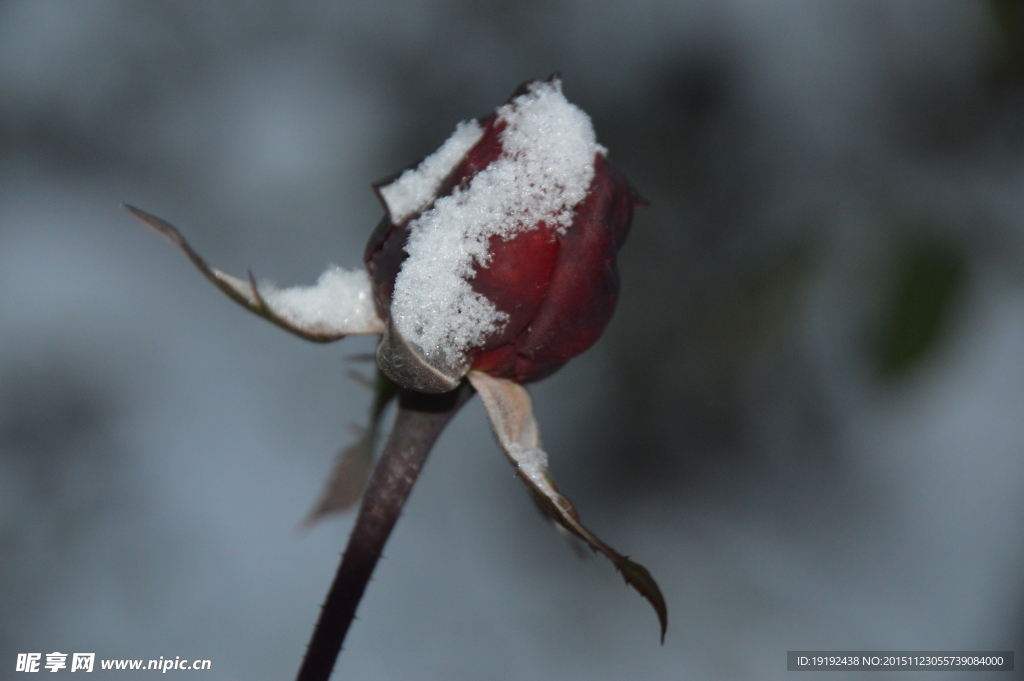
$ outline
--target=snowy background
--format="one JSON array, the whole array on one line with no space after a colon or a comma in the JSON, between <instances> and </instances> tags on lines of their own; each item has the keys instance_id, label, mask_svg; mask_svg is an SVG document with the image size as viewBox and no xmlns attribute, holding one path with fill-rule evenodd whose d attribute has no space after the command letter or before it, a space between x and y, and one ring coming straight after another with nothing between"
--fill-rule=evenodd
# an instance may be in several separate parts
<instances>
[{"instance_id":1,"label":"snowy background","mask_svg":"<svg viewBox=\"0 0 1024 681\"><path fill-rule=\"evenodd\" d=\"M347 377L348 356L373 350L368 338L324 347L306 344L237 308L197 274L179 253L117 208L125 200L172 221L217 266L290 284L312 283L328 262L353 267L382 211L368 186L434 151L460 120L488 113L522 81L561 72L567 97L590 113L612 160L652 204L638 215L619 262L624 285L617 315L599 345L532 390L556 478L596 534L651 569L669 602L670 627L662 648L653 611L599 558L581 562L541 520L494 443L478 401L466 408L437 445L368 590L335 675L347 679L783 679L787 649L1024 649L1024 16L1014 2L537 2L145 2L0 2L0 678L11 678L17 652L95 652L98 658L209 658L205 679L288 679L296 671L349 530L352 514L297 532L352 424L363 423L371 394ZM1020 678L1018 673L942 678Z\"/></svg>"}]
</instances>

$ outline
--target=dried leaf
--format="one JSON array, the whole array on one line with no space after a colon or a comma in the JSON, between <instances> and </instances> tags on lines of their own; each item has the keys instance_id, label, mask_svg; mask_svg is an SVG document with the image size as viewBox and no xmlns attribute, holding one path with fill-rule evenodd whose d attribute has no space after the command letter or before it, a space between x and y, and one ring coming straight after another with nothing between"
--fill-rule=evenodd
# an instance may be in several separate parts
<instances>
[{"instance_id":1,"label":"dried leaf","mask_svg":"<svg viewBox=\"0 0 1024 681\"><path fill-rule=\"evenodd\" d=\"M308 528L328 515L346 510L360 499L373 466L373 458L379 434L381 417L388 404L397 394L397 386L378 370L376 374L375 396L370 412L368 428L361 429L358 440L350 446L340 451L321 497L302 524L302 528Z\"/></svg>"},{"instance_id":2,"label":"dried leaf","mask_svg":"<svg viewBox=\"0 0 1024 681\"><path fill-rule=\"evenodd\" d=\"M525 388L511 380L496 378L479 371L470 371L468 377L474 388L480 393L498 441L508 458L543 509L566 530L586 543L593 551L601 553L611 560L627 582L652 604L659 619L662 644L667 627L667 606L656 582L644 567L623 556L604 543L580 523L578 513L569 500L559 492L548 472L546 453L542 449L538 427L532 411L532 402Z\"/></svg>"},{"instance_id":3,"label":"dried leaf","mask_svg":"<svg viewBox=\"0 0 1024 681\"><path fill-rule=\"evenodd\" d=\"M338 320L325 318L323 314L315 315L304 314L302 310L281 304L269 304L266 298L273 297L310 295L316 292L316 287L296 287L280 290L273 289L261 290L250 272L247 280L240 279L211 266L190 246L177 229L167 222L130 205L122 204L123 208L142 222L156 231L185 253L196 268L219 289L240 305L286 330L307 340L322 343L338 340L349 335L383 333L384 325L371 304L369 279L366 280L365 292L359 292L366 297L366 304L361 306L359 313ZM349 301L337 300L339 307L344 305Z\"/></svg>"},{"instance_id":4,"label":"dried leaf","mask_svg":"<svg viewBox=\"0 0 1024 681\"><path fill-rule=\"evenodd\" d=\"M349 369L344 373L348 378L362 387L369 389L374 389L374 381L363 374L353 369Z\"/></svg>"},{"instance_id":5,"label":"dried leaf","mask_svg":"<svg viewBox=\"0 0 1024 681\"><path fill-rule=\"evenodd\" d=\"M362 437L355 443L339 452L335 465L320 499L303 523L303 527L309 527L328 515L346 510L354 504L361 496L372 467L374 439L370 435L370 430L366 429Z\"/></svg>"}]
</instances>

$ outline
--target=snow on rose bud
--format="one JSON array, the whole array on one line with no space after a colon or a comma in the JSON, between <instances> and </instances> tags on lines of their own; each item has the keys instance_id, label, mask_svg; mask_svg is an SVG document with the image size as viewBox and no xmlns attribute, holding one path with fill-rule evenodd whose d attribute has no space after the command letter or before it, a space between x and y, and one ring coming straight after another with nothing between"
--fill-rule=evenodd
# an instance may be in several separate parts
<instances>
[{"instance_id":1,"label":"snow on rose bud","mask_svg":"<svg viewBox=\"0 0 1024 681\"><path fill-rule=\"evenodd\" d=\"M610 320L619 291L615 257L627 234L637 198L622 175L608 163L586 114L565 100L559 80L522 85L506 105L485 120L463 123L440 149L417 166L376 187L387 213L371 238L363 258L374 284L376 307L388 324L376 356L383 371L398 384L423 392L444 392L454 389L470 368L523 383L546 377L594 343Z\"/></svg>"},{"instance_id":2,"label":"snow on rose bud","mask_svg":"<svg viewBox=\"0 0 1024 681\"><path fill-rule=\"evenodd\" d=\"M657 611L663 641L668 615L662 593L646 569L611 549L582 525L575 509L551 479L529 395L521 385L547 376L595 343L611 318L618 295L617 253L629 231L634 207L641 203L623 176L606 161L606 150L598 144L588 115L565 99L558 78L526 83L488 118L463 122L435 153L390 180L374 186L387 212L371 236L364 254L365 271L329 267L314 286L280 289L270 283L234 277L207 264L172 225L132 206L124 208L179 247L204 276L241 306L310 341L329 342L354 334L381 334L376 356L380 372L369 425L355 444L342 451L310 522L358 501L372 465L383 407L402 389L406 395L449 393L469 382L481 397L502 450L540 506L558 527L609 558L626 579ZM386 510L396 518L405 497L401 496ZM378 468L385 465L390 439Z\"/></svg>"}]
</instances>

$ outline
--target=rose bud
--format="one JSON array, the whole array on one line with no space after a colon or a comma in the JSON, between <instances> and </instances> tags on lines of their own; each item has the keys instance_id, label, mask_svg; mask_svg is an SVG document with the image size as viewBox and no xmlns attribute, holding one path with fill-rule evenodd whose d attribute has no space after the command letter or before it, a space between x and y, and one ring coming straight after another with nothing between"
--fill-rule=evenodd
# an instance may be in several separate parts
<instances>
[{"instance_id":1,"label":"rose bud","mask_svg":"<svg viewBox=\"0 0 1024 681\"><path fill-rule=\"evenodd\" d=\"M471 368L522 383L544 378L595 343L610 319L619 293L616 254L627 234L638 198L622 175L607 162L588 115L565 99L558 78L522 85L508 102L485 120L462 122L439 150L393 180L375 186L387 213L370 239L364 257L385 331L377 353L379 367L394 381L405 388L436 394L454 389Z\"/></svg>"},{"instance_id":2,"label":"rose bud","mask_svg":"<svg viewBox=\"0 0 1024 681\"><path fill-rule=\"evenodd\" d=\"M557 487L551 475L528 392L521 384L545 377L596 342L612 315L618 292L616 254L627 235L638 198L620 173L609 165L587 115L564 98L558 78L524 84L491 117L461 123L438 151L392 180L375 187L386 211L364 251L365 271L329 267L314 286L276 287L273 283L235 277L209 265L170 223L126 205L126 209L179 247L206 278L239 304L299 337L327 343L354 334L382 334L377 353L379 373L369 424L355 444L340 452L329 481L307 522L344 509L363 495L361 510L299 678L326 679L374 566L426 456L445 424L474 390L481 397L501 449L546 515L562 530L608 558L625 578L656 609L663 642L668 620L665 600L650 573L600 540L582 524L575 508ZM381 419L388 402L399 400L397 421L368 482Z\"/></svg>"}]
</instances>

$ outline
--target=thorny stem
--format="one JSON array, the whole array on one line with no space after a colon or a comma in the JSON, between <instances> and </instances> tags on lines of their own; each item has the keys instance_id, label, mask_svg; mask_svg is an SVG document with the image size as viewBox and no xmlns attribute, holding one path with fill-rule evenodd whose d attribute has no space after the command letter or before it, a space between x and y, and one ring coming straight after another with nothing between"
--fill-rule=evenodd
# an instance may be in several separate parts
<instances>
[{"instance_id":1,"label":"thorny stem","mask_svg":"<svg viewBox=\"0 0 1024 681\"><path fill-rule=\"evenodd\" d=\"M416 479L434 443L446 425L474 392L466 382L457 389L445 394L431 395L405 390L400 391L397 417L380 459L369 481L352 534L321 613L296 681L328 681L343 642L370 577Z\"/></svg>"}]
</instances>

